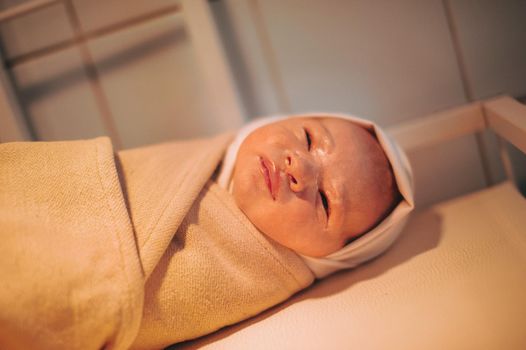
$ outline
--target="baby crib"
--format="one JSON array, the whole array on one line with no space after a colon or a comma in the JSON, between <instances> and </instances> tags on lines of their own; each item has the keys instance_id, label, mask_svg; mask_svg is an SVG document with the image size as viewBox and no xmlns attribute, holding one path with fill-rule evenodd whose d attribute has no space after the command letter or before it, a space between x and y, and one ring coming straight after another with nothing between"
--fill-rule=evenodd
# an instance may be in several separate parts
<instances>
[{"instance_id":1,"label":"baby crib","mask_svg":"<svg viewBox=\"0 0 526 350\"><path fill-rule=\"evenodd\" d=\"M401 237L391 249L378 258L354 270L339 273L298 294L286 302L242 323L221 330L203 338L177 345L177 349L398 349L526 349L526 201L509 179L503 183L422 209L414 213ZM526 153L526 106L505 95L488 101L474 103L423 118L416 122L395 127L390 131L407 151L488 129ZM506 150L502 146L501 155L508 177L512 177L511 165Z\"/></svg>"},{"instance_id":2,"label":"baby crib","mask_svg":"<svg viewBox=\"0 0 526 350\"><path fill-rule=\"evenodd\" d=\"M526 349L526 201L513 185L513 171L505 147L501 147L501 156L509 181L419 210L412 217L401 237L389 251L367 264L351 271L342 272L318 283L284 303L242 323L226 328L208 336L172 347L179 349L392 349ZM391 129L391 133L407 151L445 142L461 136L491 130L526 153L526 107L509 97L500 97L487 101L474 103L417 120ZM18 108L4 71L0 69L0 82L5 87L0 92L0 119L3 123L0 139L28 139L27 133L16 118ZM0 21L29 11L29 6L44 6L58 1L52 0L37 0L0 15ZM208 75L216 88L218 82L215 71L226 85L230 84L216 64ZM235 103L226 106L224 97L217 106L224 106L225 115L236 109ZM201 56L204 62L211 62L209 41ZM192 26L203 31L208 27L201 25ZM232 88L216 89L210 91L230 91ZM210 35L196 35L206 41Z\"/></svg>"}]
</instances>

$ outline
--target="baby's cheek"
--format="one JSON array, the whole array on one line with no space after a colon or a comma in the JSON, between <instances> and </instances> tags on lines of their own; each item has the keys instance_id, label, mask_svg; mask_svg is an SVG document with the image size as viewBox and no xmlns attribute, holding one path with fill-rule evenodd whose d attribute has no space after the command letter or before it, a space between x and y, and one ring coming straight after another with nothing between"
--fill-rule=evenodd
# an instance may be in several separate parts
<instances>
[{"instance_id":1,"label":"baby's cheek","mask_svg":"<svg viewBox=\"0 0 526 350\"><path fill-rule=\"evenodd\" d=\"M309 227L317 222L318 215L314 207L304 200L299 198L296 198L288 202L288 205L285 205L280 211L284 221L295 228L299 228L304 226Z\"/></svg>"},{"instance_id":2,"label":"baby's cheek","mask_svg":"<svg viewBox=\"0 0 526 350\"><path fill-rule=\"evenodd\" d=\"M268 235L279 235L283 231L287 230L291 220L290 210L286 207L273 201L266 202L262 200L258 205L253 207L250 213L251 214L249 218L252 222L254 224Z\"/></svg>"}]
</instances>

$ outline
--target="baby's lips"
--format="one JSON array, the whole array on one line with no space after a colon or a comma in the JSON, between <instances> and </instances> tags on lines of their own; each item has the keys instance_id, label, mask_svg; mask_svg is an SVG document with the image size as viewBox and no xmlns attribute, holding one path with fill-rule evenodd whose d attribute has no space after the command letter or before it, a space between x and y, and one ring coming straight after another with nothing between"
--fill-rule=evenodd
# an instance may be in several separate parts
<instances>
[{"instance_id":1,"label":"baby's lips","mask_svg":"<svg viewBox=\"0 0 526 350\"><path fill-rule=\"evenodd\" d=\"M275 163L268 159L264 157L260 157L260 160L262 168L261 170L265 179L265 181L269 189L271 196L275 200L277 195L279 191L279 187L280 179L279 169L276 168Z\"/></svg>"},{"instance_id":2,"label":"baby's lips","mask_svg":"<svg viewBox=\"0 0 526 350\"><path fill-rule=\"evenodd\" d=\"M264 158L261 155L259 158L260 165L259 169L264 179L266 187L267 187L272 197L273 197L272 191L272 187L271 172L270 174L271 168L269 162Z\"/></svg>"}]
</instances>

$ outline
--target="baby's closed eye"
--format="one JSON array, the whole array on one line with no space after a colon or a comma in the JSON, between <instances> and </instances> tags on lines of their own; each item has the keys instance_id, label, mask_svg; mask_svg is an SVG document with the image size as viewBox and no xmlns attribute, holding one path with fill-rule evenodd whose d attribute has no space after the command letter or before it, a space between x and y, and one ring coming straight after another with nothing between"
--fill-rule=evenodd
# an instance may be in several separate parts
<instances>
[{"instance_id":1,"label":"baby's closed eye","mask_svg":"<svg viewBox=\"0 0 526 350\"><path fill-rule=\"evenodd\" d=\"M327 218L328 219L330 215L330 203L328 198L326 194L323 190L319 190L319 194L321 199L322 204L324 208Z\"/></svg>"},{"instance_id":2,"label":"baby's closed eye","mask_svg":"<svg viewBox=\"0 0 526 350\"><path fill-rule=\"evenodd\" d=\"M306 129L305 127L303 128L304 132L307 146L307 150L310 151L312 143L312 138L311 134L308 129Z\"/></svg>"}]
</instances>

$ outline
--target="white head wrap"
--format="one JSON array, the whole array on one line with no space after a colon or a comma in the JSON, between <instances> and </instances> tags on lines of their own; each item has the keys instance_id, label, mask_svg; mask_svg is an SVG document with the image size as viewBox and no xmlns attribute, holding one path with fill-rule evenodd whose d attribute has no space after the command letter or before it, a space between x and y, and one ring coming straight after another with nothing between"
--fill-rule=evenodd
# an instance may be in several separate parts
<instances>
[{"instance_id":1,"label":"white head wrap","mask_svg":"<svg viewBox=\"0 0 526 350\"><path fill-rule=\"evenodd\" d=\"M391 165L398 188L402 198L392 212L375 227L339 250L327 256L320 258L316 258L300 255L317 278L322 278L337 271L355 267L362 263L375 257L383 252L393 243L400 233L406 222L410 211L414 208L414 202L412 172L406 156L399 146L376 124L368 120L343 114L315 113L286 116L276 116L258 119L242 127L228 149L218 179L218 183L225 188L229 188L231 184L231 179L238 150L241 144L248 135L261 126L290 117L332 117L345 119L353 122L373 132L384 151Z\"/></svg>"}]
</instances>

